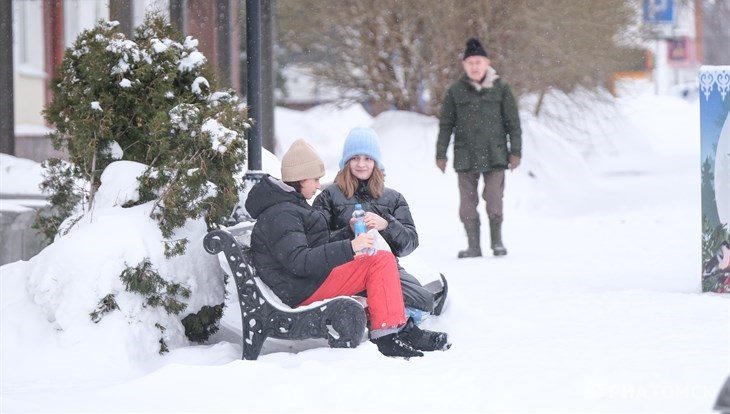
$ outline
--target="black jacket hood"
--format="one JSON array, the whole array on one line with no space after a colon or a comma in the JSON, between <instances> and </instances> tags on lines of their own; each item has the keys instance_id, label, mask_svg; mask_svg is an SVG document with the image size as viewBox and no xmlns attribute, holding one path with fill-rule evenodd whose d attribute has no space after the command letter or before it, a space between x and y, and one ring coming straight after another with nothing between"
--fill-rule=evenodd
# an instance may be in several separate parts
<instances>
[{"instance_id":1,"label":"black jacket hood","mask_svg":"<svg viewBox=\"0 0 730 414\"><path fill-rule=\"evenodd\" d=\"M298 204L302 203L307 204L303 196L292 187L277 179L267 174L265 174L259 182L253 186L248 195L245 203L246 211L250 214L253 219L257 219L259 215L272 206L280 203L287 202Z\"/></svg>"}]
</instances>

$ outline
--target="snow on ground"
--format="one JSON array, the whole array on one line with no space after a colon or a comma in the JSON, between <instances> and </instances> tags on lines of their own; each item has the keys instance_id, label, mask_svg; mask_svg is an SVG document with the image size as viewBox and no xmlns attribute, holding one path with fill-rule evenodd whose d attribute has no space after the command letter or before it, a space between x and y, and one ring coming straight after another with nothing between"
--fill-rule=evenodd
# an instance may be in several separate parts
<instances>
[{"instance_id":1,"label":"snow on ground","mask_svg":"<svg viewBox=\"0 0 730 414\"><path fill-rule=\"evenodd\" d=\"M303 112L276 109L279 157L296 138L306 138L322 154L328 173L324 180L333 179L346 133L353 126L373 126L381 136L387 184L403 193L411 207L422 242L418 250L402 262L425 280L444 272L452 287L443 315L426 320L425 327L449 332L453 349L406 361L382 357L373 345L365 342L355 349L329 349L314 341L302 343L267 342L259 361L240 361L240 317L232 284L221 329L208 344L177 347L165 356L131 357L117 343L128 338L118 332L105 332L105 340L57 331L41 310L39 294L28 279L27 269L53 265L45 251L31 260L0 266L0 412L305 412L712 412L713 401L730 370L730 297L700 291L700 182L698 103L650 94L624 98L575 117L587 119L579 134L523 113L525 137L523 166L507 175L504 234L509 256L456 260L456 251L465 247L465 235L457 215L458 197L455 172L440 173L434 162L437 119L412 113L388 112L373 118L356 106L341 110L322 107ZM266 154L264 169L275 172L275 162ZM2 169L23 162L2 158ZM611 113L610 123L600 116ZM79 253L78 262L89 260Z\"/></svg>"}]
</instances>

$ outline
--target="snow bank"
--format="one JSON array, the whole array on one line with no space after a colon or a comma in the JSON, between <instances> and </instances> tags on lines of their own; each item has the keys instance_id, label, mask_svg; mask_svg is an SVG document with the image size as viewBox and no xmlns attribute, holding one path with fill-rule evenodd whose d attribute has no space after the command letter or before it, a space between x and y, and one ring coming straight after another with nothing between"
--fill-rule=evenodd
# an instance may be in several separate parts
<instances>
[{"instance_id":1,"label":"snow bank","mask_svg":"<svg viewBox=\"0 0 730 414\"><path fill-rule=\"evenodd\" d=\"M176 238L188 237L189 243L187 254L167 260L164 255L164 240L156 222L149 217L153 202L127 208L122 207L126 202L138 200L138 184L136 177L146 168L143 164L127 161L118 161L109 165L103 174L93 209L70 226L70 231L27 262L18 262L8 269L3 269L3 277L16 280L25 279L26 306L35 305L45 319L59 333L61 341L69 344L80 342L96 347L125 360L139 361L156 354L160 348L160 338L164 340L170 349L189 345L180 320L187 314L197 312L204 305L216 305L224 302L224 286L217 259L200 248L206 229L205 222L191 220L175 234ZM187 301L187 309L179 315L169 315L163 308L147 306L140 294L127 292L119 276L127 266L135 266L147 257L163 278L171 283L179 283L189 288L193 293ZM114 296L119 309L106 314L97 324L91 323L90 313L96 311L101 299L110 294Z\"/></svg>"}]
</instances>

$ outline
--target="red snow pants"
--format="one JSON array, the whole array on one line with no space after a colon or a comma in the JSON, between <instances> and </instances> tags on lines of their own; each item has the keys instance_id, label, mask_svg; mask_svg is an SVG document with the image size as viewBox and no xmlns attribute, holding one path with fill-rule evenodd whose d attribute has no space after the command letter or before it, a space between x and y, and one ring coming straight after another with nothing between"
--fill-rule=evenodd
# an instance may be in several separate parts
<instances>
[{"instance_id":1,"label":"red snow pants","mask_svg":"<svg viewBox=\"0 0 730 414\"><path fill-rule=\"evenodd\" d=\"M366 290L370 319L370 325L372 330L382 329L401 326L406 323L404 305L399 274L395 258L391 252L380 250L374 255L359 255L352 261L334 268L322 284L310 297L299 305L304 306L314 302L341 296L350 296Z\"/></svg>"}]
</instances>

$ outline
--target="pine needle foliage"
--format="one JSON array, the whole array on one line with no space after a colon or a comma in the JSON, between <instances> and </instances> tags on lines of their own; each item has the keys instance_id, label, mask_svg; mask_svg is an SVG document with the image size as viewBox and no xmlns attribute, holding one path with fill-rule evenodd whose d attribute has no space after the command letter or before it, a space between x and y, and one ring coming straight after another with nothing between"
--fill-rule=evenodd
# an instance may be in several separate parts
<instances>
[{"instance_id":1,"label":"pine needle foliage","mask_svg":"<svg viewBox=\"0 0 730 414\"><path fill-rule=\"evenodd\" d=\"M45 179L40 186L43 192L49 194L48 200L53 208L54 214L46 215L38 215L33 227L39 229L49 240L53 240L56 235L61 233L61 225L64 219L70 216L77 206L81 205L84 200L84 189L78 186L77 174L72 165L58 158L52 158L43 162L42 166L44 170Z\"/></svg>"},{"instance_id":2,"label":"pine needle foliage","mask_svg":"<svg viewBox=\"0 0 730 414\"><path fill-rule=\"evenodd\" d=\"M161 355L170 351L167 344L163 337L162 336L159 340L160 347L159 350L159 354ZM160 331L163 336L166 329L162 324L156 323L155 325Z\"/></svg>"},{"instance_id":3,"label":"pine needle foliage","mask_svg":"<svg viewBox=\"0 0 730 414\"><path fill-rule=\"evenodd\" d=\"M218 331L218 322L221 318L223 314L224 304L212 306L203 306L200 311L194 314L190 314L183 318L182 323L185 329L186 337L192 341L202 343L208 340L210 336Z\"/></svg>"},{"instance_id":4,"label":"pine needle foliage","mask_svg":"<svg viewBox=\"0 0 730 414\"><path fill-rule=\"evenodd\" d=\"M127 266L120 276L126 291L138 293L144 297L146 305L153 307L163 307L167 313L178 315L188 306L178 298L189 298L191 293L189 289L177 283L171 283L161 277L157 270L153 269L152 264L149 258L145 258L144 260L135 266Z\"/></svg>"},{"instance_id":5,"label":"pine needle foliage","mask_svg":"<svg viewBox=\"0 0 730 414\"><path fill-rule=\"evenodd\" d=\"M118 310L119 308L115 298L115 294L108 294L100 300L96 309L92 312L90 314L91 319L94 323L98 323L104 315L114 310Z\"/></svg>"}]
</instances>

